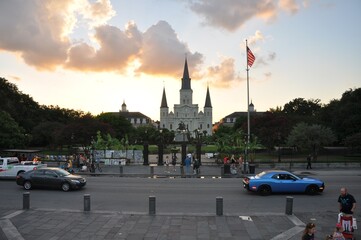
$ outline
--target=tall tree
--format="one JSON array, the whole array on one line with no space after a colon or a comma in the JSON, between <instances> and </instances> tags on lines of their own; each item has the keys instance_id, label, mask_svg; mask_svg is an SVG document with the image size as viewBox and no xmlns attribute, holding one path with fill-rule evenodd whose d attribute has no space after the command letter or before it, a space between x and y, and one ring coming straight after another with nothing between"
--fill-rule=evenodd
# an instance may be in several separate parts
<instances>
[{"instance_id":1,"label":"tall tree","mask_svg":"<svg viewBox=\"0 0 361 240\"><path fill-rule=\"evenodd\" d=\"M0 148L13 148L22 147L26 144L27 138L24 129L20 127L14 119L7 112L3 111L0 110Z\"/></svg>"},{"instance_id":2,"label":"tall tree","mask_svg":"<svg viewBox=\"0 0 361 240\"><path fill-rule=\"evenodd\" d=\"M333 100L323 108L320 114L320 118L323 124L332 128L336 132L339 142L344 142L345 138L361 132L361 88L351 90L344 92L340 100Z\"/></svg>"},{"instance_id":3,"label":"tall tree","mask_svg":"<svg viewBox=\"0 0 361 240\"><path fill-rule=\"evenodd\" d=\"M336 138L334 134L330 128L321 125L315 124L309 125L303 122L296 125L293 129L288 137L287 142L288 146L295 146L299 149L303 151L307 151L312 152L315 158L317 158L318 152L321 147L335 142Z\"/></svg>"}]
</instances>

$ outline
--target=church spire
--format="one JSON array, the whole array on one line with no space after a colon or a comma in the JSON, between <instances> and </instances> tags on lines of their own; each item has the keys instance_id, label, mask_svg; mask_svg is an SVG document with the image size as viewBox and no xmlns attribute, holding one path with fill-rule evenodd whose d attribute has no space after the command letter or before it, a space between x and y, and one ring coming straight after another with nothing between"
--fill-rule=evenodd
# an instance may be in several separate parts
<instances>
[{"instance_id":1,"label":"church spire","mask_svg":"<svg viewBox=\"0 0 361 240\"><path fill-rule=\"evenodd\" d=\"M182 84L182 88L180 89L191 89L191 78L189 76L187 61L187 56L185 59L184 71L183 73Z\"/></svg>"},{"instance_id":2,"label":"church spire","mask_svg":"<svg viewBox=\"0 0 361 240\"><path fill-rule=\"evenodd\" d=\"M207 85L207 91L206 96L205 107L204 105L205 109L207 107L212 108L211 100L209 91L209 87Z\"/></svg>"},{"instance_id":3,"label":"church spire","mask_svg":"<svg viewBox=\"0 0 361 240\"><path fill-rule=\"evenodd\" d=\"M163 88L163 92L161 104L161 108L168 108L167 103L166 95L165 90L165 88Z\"/></svg>"}]
</instances>

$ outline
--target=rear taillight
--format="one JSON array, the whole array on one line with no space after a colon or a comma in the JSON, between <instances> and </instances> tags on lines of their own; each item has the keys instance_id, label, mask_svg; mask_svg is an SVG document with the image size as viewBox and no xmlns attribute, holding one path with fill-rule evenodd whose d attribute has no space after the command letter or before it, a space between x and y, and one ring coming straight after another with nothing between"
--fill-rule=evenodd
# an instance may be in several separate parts
<instances>
[{"instance_id":1,"label":"rear taillight","mask_svg":"<svg viewBox=\"0 0 361 240\"><path fill-rule=\"evenodd\" d=\"M33 170L37 170L37 167L34 167Z\"/></svg>"},{"instance_id":2,"label":"rear taillight","mask_svg":"<svg viewBox=\"0 0 361 240\"><path fill-rule=\"evenodd\" d=\"M244 182L248 184L249 182L249 178L247 176L245 179L244 177Z\"/></svg>"}]
</instances>

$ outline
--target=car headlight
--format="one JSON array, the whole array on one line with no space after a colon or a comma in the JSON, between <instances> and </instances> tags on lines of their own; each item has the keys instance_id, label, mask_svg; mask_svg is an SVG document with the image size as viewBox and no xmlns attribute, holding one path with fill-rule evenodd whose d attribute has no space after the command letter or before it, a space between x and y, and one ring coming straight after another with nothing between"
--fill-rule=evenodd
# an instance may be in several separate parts
<instances>
[{"instance_id":1,"label":"car headlight","mask_svg":"<svg viewBox=\"0 0 361 240\"><path fill-rule=\"evenodd\" d=\"M72 183L79 184L81 182L78 180L71 180Z\"/></svg>"}]
</instances>

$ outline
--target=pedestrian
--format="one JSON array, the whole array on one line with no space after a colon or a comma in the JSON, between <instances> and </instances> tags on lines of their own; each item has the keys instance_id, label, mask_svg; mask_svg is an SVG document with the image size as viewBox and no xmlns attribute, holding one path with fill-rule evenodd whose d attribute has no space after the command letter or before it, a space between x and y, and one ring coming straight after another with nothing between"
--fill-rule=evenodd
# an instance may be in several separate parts
<instances>
[{"instance_id":1,"label":"pedestrian","mask_svg":"<svg viewBox=\"0 0 361 240\"><path fill-rule=\"evenodd\" d=\"M224 165L228 165L229 163L229 157L227 156L225 156L223 160Z\"/></svg>"},{"instance_id":2,"label":"pedestrian","mask_svg":"<svg viewBox=\"0 0 361 240\"><path fill-rule=\"evenodd\" d=\"M302 236L302 240L314 240L315 238L314 233L315 235L316 229L316 227L314 223L308 223L305 228Z\"/></svg>"},{"instance_id":3,"label":"pedestrian","mask_svg":"<svg viewBox=\"0 0 361 240\"><path fill-rule=\"evenodd\" d=\"M193 165L193 171L194 175L198 174L199 172L199 170L200 164L198 159L194 158Z\"/></svg>"},{"instance_id":4,"label":"pedestrian","mask_svg":"<svg viewBox=\"0 0 361 240\"><path fill-rule=\"evenodd\" d=\"M238 168L238 170L241 170L239 171L243 173L243 172L242 168L243 170L243 158L241 154L238 160L238 165L239 163Z\"/></svg>"},{"instance_id":5,"label":"pedestrian","mask_svg":"<svg viewBox=\"0 0 361 240\"><path fill-rule=\"evenodd\" d=\"M176 170L176 165L177 157L175 153L174 153L172 157L172 161L173 169L174 173Z\"/></svg>"},{"instance_id":6,"label":"pedestrian","mask_svg":"<svg viewBox=\"0 0 361 240\"><path fill-rule=\"evenodd\" d=\"M164 172L170 173L169 168L170 161L168 156L167 155L165 161L166 167L166 171Z\"/></svg>"},{"instance_id":7,"label":"pedestrian","mask_svg":"<svg viewBox=\"0 0 361 240\"><path fill-rule=\"evenodd\" d=\"M310 153L307 158L307 165L306 169L312 169L311 163L312 157Z\"/></svg>"},{"instance_id":8,"label":"pedestrian","mask_svg":"<svg viewBox=\"0 0 361 240\"><path fill-rule=\"evenodd\" d=\"M342 233L343 232L343 228L341 224L339 223L337 223L335 229L334 233L333 234L331 239L334 240L345 240L345 238Z\"/></svg>"},{"instance_id":9,"label":"pedestrian","mask_svg":"<svg viewBox=\"0 0 361 240\"><path fill-rule=\"evenodd\" d=\"M355 209L356 209L356 201L354 197L350 194L348 192L346 187L342 187L340 190L340 196L338 197L339 207L339 212L347 215L351 215L353 214Z\"/></svg>"},{"instance_id":10,"label":"pedestrian","mask_svg":"<svg viewBox=\"0 0 361 240\"><path fill-rule=\"evenodd\" d=\"M192 162L191 158L191 154L188 154L185 159L184 161L186 168L186 175L189 175L190 173L190 167Z\"/></svg>"}]
</instances>

